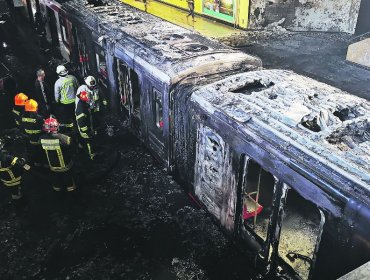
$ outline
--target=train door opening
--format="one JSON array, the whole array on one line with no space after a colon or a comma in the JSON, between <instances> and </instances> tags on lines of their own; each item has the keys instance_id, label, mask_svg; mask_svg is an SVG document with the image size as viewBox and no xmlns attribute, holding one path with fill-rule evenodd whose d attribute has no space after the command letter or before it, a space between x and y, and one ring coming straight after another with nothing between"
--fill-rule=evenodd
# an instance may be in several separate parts
<instances>
[{"instance_id":1,"label":"train door opening","mask_svg":"<svg viewBox=\"0 0 370 280\"><path fill-rule=\"evenodd\" d=\"M164 100L164 93L155 87L149 84L149 91L148 98L149 106L144 107L149 111L144 113L143 112L144 121L146 125L147 129L148 143L150 147L158 157L159 160L163 161L167 161L166 155L167 155L165 147L164 138L164 111L165 107Z\"/></svg>"},{"instance_id":2,"label":"train door opening","mask_svg":"<svg viewBox=\"0 0 370 280\"><path fill-rule=\"evenodd\" d=\"M280 233L277 256L283 264L283 268L299 275L301 279L311 279L318 250L325 221L325 217L322 211L315 205L311 202L306 200L293 189L286 185L283 186L287 189L287 194L282 216L280 217L281 221Z\"/></svg>"},{"instance_id":3,"label":"train door opening","mask_svg":"<svg viewBox=\"0 0 370 280\"><path fill-rule=\"evenodd\" d=\"M261 243L267 242L270 219L272 212L274 188L277 181L272 174L264 170L258 163L251 159L248 162L248 163L243 184L242 205L242 218L244 227L255 234Z\"/></svg>"},{"instance_id":4,"label":"train door opening","mask_svg":"<svg viewBox=\"0 0 370 280\"><path fill-rule=\"evenodd\" d=\"M162 99L163 101L163 96L161 92L154 88L153 89L153 110L154 116L153 121L154 119L154 125L157 129L156 130L157 133L156 133L159 137L163 137L163 125L164 127L163 118L163 106Z\"/></svg>"},{"instance_id":5,"label":"train door opening","mask_svg":"<svg viewBox=\"0 0 370 280\"><path fill-rule=\"evenodd\" d=\"M117 59L117 71L118 87L120 99L121 109L122 113L127 117L131 127L141 136L141 96L141 88L139 78L136 72L123 62Z\"/></svg>"},{"instance_id":6,"label":"train door opening","mask_svg":"<svg viewBox=\"0 0 370 280\"><path fill-rule=\"evenodd\" d=\"M137 74L134 70L131 69L130 72L131 85L132 91L133 115L139 122L141 119L141 89L139 81L139 78Z\"/></svg>"},{"instance_id":7,"label":"train door opening","mask_svg":"<svg viewBox=\"0 0 370 280\"><path fill-rule=\"evenodd\" d=\"M160 146L163 146L163 132L164 128L163 115L163 100L164 98L163 93L154 87L151 88L152 91L149 99L150 105L149 107L151 111L149 112L148 116L149 118L148 123L148 127L149 133L152 137L156 138L156 141L161 143Z\"/></svg>"},{"instance_id":8,"label":"train door opening","mask_svg":"<svg viewBox=\"0 0 370 280\"><path fill-rule=\"evenodd\" d=\"M47 7L46 8L46 18L47 24L45 25L46 33L46 38L49 43L50 43L53 49L58 48L59 48L59 40L58 36L57 23L55 15L55 13L51 8Z\"/></svg>"},{"instance_id":9,"label":"train door opening","mask_svg":"<svg viewBox=\"0 0 370 280\"><path fill-rule=\"evenodd\" d=\"M83 33L76 29L78 28L73 27L72 30L73 39L76 44L74 44L73 49L71 57L73 56L72 60L76 62L78 66L79 74L80 72L81 77L86 77L90 74L89 57L89 56L86 45L86 40L82 34Z\"/></svg>"},{"instance_id":10,"label":"train door opening","mask_svg":"<svg viewBox=\"0 0 370 280\"><path fill-rule=\"evenodd\" d=\"M70 53L71 43L70 33L72 26L72 24L65 18L61 16L57 12L50 9L51 13L50 20L51 18L51 22L50 26L52 26L55 22L55 30L50 30L51 32L58 31L54 33L57 39L58 43L55 47L57 47L59 51L58 55L61 55L66 61L70 62ZM54 45L54 41L53 44Z\"/></svg>"},{"instance_id":11,"label":"train door opening","mask_svg":"<svg viewBox=\"0 0 370 280\"><path fill-rule=\"evenodd\" d=\"M109 94L108 87L109 81L108 74L108 70L106 60L105 53L101 48L96 46L95 49L95 56L96 66L97 80L99 87L104 96L106 97L110 96ZM110 102L112 102L111 99Z\"/></svg>"}]
</instances>

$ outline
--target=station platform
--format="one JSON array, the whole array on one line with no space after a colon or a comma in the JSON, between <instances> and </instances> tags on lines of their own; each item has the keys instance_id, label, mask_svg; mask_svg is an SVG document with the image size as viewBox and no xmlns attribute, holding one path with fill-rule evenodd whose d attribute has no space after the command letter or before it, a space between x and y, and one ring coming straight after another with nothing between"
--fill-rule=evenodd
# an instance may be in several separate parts
<instances>
[{"instance_id":1,"label":"station platform","mask_svg":"<svg viewBox=\"0 0 370 280\"><path fill-rule=\"evenodd\" d=\"M146 6L142 0L120 0L124 3L163 19L185 28L190 30L194 30L207 37L216 38L228 37L233 34L237 34L242 32L242 30L233 27L219 22L196 14L193 22L191 15L187 18L188 11L163 3L157 1L153 1L147 0Z\"/></svg>"}]
</instances>

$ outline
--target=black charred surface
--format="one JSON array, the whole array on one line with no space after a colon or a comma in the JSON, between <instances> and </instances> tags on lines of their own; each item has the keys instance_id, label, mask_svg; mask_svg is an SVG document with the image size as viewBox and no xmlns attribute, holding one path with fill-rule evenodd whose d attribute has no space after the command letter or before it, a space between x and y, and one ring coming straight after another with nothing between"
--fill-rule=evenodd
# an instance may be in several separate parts
<instances>
[{"instance_id":1,"label":"black charred surface","mask_svg":"<svg viewBox=\"0 0 370 280\"><path fill-rule=\"evenodd\" d=\"M370 101L369 83L370 85L369 71L348 63L345 59L348 47L351 42L351 36L345 33L305 32L277 32L273 31L259 32L248 31L244 37L237 38L243 46L243 51L261 58L265 68L274 68L289 69L304 75L334 86Z\"/></svg>"},{"instance_id":2,"label":"black charred surface","mask_svg":"<svg viewBox=\"0 0 370 280\"><path fill-rule=\"evenodd\" d=\"M53 192L48 181L48 174L46 170L34 169L24 177L24 192L26 199L21 205L15 206L10 203L10 195L7 189L1 186L0 191L0 279L182 279L249 279L250 271L246 260L224 236L207 213L194 205L180 186L171 179L149 153L138 143L137 139L122 130L116 138L101 139L110 147L114 147L120 156L118 163L110 171L96 169L84 171L80 162L76 164L81 191L75 197L59 196ZM38 65L43 63L35 45L36 41L30 37L28 43L26 34L33 34L31 28L22 23L12 39L23 44L13 44L11 57L18 63L10 63L5 59L12 73L22 73L24 78L17 79L19 88L28 91L33 85L34 71ZM12 132L15 140L13 147L16 151L25 145L25 139ZM91 173L99 173L105 177L99 180L88 180ZM81 179L87 180L84 184Z\"/></svg>"},{"instance_id":3,"label":"black charred surface","mask_svg":"<svg viewBox=\"0 0 370 280\"><path fill-rule=\"evenodd\" d=\"M232 244L228 242L206 213L194 206L180 187L159 166L143 147L137 144L137 139L124 132L109 144L116 146L121 156L120 161L108 175L96 184L84 184L80 193L74 197L56 195L46 183L44 171L33 171L26 179L25 192L27 196L27 203L22 207L14 208L9 203L5 188L0 188L0 279L25 278L50 279L202 279L248 279L249 272L244 260Z\"/></svg>"}]
</instances>

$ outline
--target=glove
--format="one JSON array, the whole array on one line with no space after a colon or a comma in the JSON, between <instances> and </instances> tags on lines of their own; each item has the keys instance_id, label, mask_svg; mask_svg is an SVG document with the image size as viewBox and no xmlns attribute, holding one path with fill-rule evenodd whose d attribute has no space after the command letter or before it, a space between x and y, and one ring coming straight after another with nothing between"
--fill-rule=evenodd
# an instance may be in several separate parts
<instances>
[{"instance_id":1,"label":"glove","mask_svg":"<svg viewBox=\"0 0 370 280\"><path fill-rule=\"evenodd\" d=\"M105 106L109 105L108 104L107 100L103 100L103 105Z\"/></svg>"},{"instance_id":2,"label":"glove","mask_svg":"<svg viewBox=\"0 0 370 280\"><path fill-rule=\"evenodd\" d=\"M23 167L26 163L25 159L23 158L18 158L18 160L16 162L17 165Z\"/></svg>"},{"instance_id":3,"label":"glove","mask_svg":"<svg viewBox=\"0 0 370 280\"><path fill-rule=\"evenodd\" d=\"M17 160L17 165L21 166L22 167L26 170L30 170L30 166L27 164L25 159L23 158L21 158Z\"/></svg>"},{"instance_id":4,"label":"glove","mask_svg":"<svg viewBox=\"0 0 370 280\"><path fill-rule=\"evenodd\" d=\"M31 166L30 168L30 165L26 164L22 166L24 167L23 168L27 171L30 170Z\"/></svg>"}]
</instances>

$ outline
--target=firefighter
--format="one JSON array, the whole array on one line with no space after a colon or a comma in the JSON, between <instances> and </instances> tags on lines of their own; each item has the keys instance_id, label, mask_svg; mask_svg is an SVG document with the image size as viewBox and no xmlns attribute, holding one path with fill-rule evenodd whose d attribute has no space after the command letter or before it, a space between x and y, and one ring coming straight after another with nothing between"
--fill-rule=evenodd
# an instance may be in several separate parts
<instances>
[{"instance_id":1,"label":"firefighter","mask_svg":"<svg viewBox=\"0 0 370 280\"><path fill-rule=\"evenodd\" d=\"M59 192L64 190L68 192L72 192L76 190L75 180L74 180L72 172L73 161L72 158L72 141L71 137L64 134L58 133L59 125L58 121L52 116L51 116L45 120L43 126L43 131L45 132L40 138L40 142L44 151L45 151L53 178L52 179L54 191Z\"/></svg>"},{"instance_id":2,"label":"firefighter","mask_svg":"<svg viewBox=\"0 0 370 280\"><path fill-rule=\"evenodd\" d=\"M73 131L74 122L75 98L77 89L79 84L76 78L72 75L68 75L68 72L64 65L59 65L56 70L56 72L59 76L58 80L55 82L54 91L55 96L55 100L58 105L58 115L60 122L61 129L60 127L61 132L68 133L72 133Z\"/></svg>"},{"instance_id":3,"label":"firefighter","mask_svg":"<svg viewBox=\"0 0 370 280\"><path fill-rule=\"evenodd\" d=\"M43 119L38 113L38 103L32 99L28 99L25 104L25 111L23 115L22 120L21 126L24 132L28 138L28 148L27 150L30 157L31 162L36 166L41 166L43 163L44 155L39 145L39 138L42 133Z\"/></svg>"},{"instance_id":4,"label":"firefighter","mask_svg":"<svg viewBox=\"0 0 370 280\"><path fill-rule=\"evenodd\" d=\"M81 85L78 89L77 92L77 96L79 96L80 93L84 91L88 93L91 100L90 105L90 109L91 108L94 127L94 131L95 135L97 133L97 129L101 120L102 116L102 105L107 106L107 101L103 95L101 100L101 96L102 94L99 90L96 80L93 76L89 76L85 78L85 85ZM77 100L78 98L79 97L76 97Z\"/></svg>"},{"instance_id":5,"label":"firefighter","mask_svg":"<svg viewBox=\"0 0 370 280\"><path fill-rule=\"evenodd\" d=\"M94 142L94 138L95 132L94 134L93 112L92 113L93 106L93 102L90 95L87 91L81 91L77 93L78 99L76 99L76 108L75 112L77 125L80 136L80 142L87 152L88 156L93 161L96 155Z\"/></svg>"},{"instance_id":6,"label":"firefighter","mask_svg":"<svg viewBox=\"0 0 370 280\"><path fill-rule=\"evenodd\" d=\"M18 127L20 126L23 114L24 114L25 104L28 99L28 96L23 93L17 93L19 94L15 95L15 104L12 111L14 118L15 123Z\"/></svg>"},{"instance_id":7,"label":"firefighter","mask_svg":"<svg viewBox=\"0 0 370 280\"><path fill-rule=\"evenodd\" d=\"M5 149L5 140L0 138L0 181L7 187L11 187L12 199L14 201L19 201L22 197L22 179L23 171L25 170L29 171L30 167L26 162L25 159L16 157Z\"/></svg>"}]
</instances>

